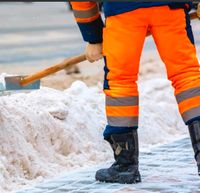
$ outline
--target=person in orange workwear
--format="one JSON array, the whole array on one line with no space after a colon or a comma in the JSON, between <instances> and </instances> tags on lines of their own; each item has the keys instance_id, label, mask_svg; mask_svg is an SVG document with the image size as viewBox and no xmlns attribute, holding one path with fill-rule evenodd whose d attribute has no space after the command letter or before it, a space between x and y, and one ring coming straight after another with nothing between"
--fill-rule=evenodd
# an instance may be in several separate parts
<instances>
[{"instance_id":1,"label":"person in orange workwear","mask_svg":"<svg viewBox=\"0 0 200 193\"><path fill-rule=\"evenodd\" d=\"M193 35L188 12L193 4L190 1L180 2L104 2L103 8L106 20L104 25L96 2L75 2L71 2L75 17L81 32L84 40L88 42L85 53L88 60L91 62L97 61L103 57L105 62L105 68L104 91L106 95L106 113L108 123L104 132L104 139L110 143L114 153L115 162L108 168L98 170L95 176L96 180L106 182L131 183L136 183L141 182L141 178L139 170L139 157L138 136L137 132L138 126L139 98L137 83L140 57L146 35L149 30L152 35L161 58L166 66L168 79L171 81L175 91L175 95L178 105L180 113L186 125L188 126L198 168L198 172L200 175L200 78L199 63L196 54Z\"/></svg>"}]
</instances>

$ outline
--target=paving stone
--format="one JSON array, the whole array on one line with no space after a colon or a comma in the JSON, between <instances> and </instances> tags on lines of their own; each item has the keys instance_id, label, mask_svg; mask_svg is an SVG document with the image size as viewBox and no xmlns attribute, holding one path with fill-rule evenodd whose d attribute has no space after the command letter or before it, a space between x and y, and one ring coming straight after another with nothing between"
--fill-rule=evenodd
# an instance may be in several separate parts
<instances>
[{"instance_id":1,"label":"paving stone","mask_svg":"<svg viewBox=\"0 0 200 193\"><path fill-rule=\"evenodd\" d=\"M200 178L197 174L196 164L193 157L193 153L190 142L189 138L184 138L169 144L154 148L151 152L144 152L140 154L140 170L142 177L142 183L136 184L129 184L108 183L104 183L96 182L94 178L95 173L97 169L104 167L109 167L111 163L107 163L106 165L101 165L84 169L66 174L65 176L40 184L36 186L32 189L24 190L20 190L14 193L41 193L33 191L42 191L42 193L130 193L128 192L140 193L200 193Z\"/></svg>"}]
</instances>

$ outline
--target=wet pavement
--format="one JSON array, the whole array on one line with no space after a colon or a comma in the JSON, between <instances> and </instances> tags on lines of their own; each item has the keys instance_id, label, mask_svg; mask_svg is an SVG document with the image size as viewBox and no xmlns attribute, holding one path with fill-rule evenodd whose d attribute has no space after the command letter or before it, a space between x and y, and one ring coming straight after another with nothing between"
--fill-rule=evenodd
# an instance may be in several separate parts
<instances>
[{"instance_id":1,"label":"wet pavement","mask_svg":"<svg viewBox=\"0 0 200 193\"><path fill-rule=\"evenodd\" d=\"M15 193L82 193L129 193L127 192L142 193L200 193L200 178L197 174L196 164L193 158L193 154L189 138L184 138L169 144L160 146L155 148L148 152L142 152L140 156L140 170L142 177L142 183L138 184L125 185L114 183L115 184L107 183L101 183L94 180L95 171L103 166L101 165L84 169L77 171L71 172L59 178L47 181L32 188L22 189L24 190L15 191ZM107 163L105 167L109 166L111 163Z\"/></svg>"}]
</instances>

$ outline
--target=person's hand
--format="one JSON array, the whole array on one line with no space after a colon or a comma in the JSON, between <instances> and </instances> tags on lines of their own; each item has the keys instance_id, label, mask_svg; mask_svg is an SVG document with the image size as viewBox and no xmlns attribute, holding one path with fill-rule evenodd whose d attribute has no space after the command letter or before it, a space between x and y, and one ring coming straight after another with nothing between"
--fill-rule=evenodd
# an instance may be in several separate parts
<instances>
[{"instance_id":1,"label":"person's hand","mask_svg":"<svg viewBox=\"0 0 200 193\"><path fill-rule=\"evenodd\" d=\"M85 50L86 59L90 62L94 62L99 60L103 57L102 54L102 43L94 44L92 44L88 43Z\"/></svg>"}]
</instances>

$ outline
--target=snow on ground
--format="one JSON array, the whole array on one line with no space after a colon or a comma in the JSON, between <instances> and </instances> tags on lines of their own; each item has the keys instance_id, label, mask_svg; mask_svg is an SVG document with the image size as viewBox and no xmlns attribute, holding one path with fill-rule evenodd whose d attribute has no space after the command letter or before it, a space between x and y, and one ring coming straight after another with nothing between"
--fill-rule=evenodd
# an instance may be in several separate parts
<instances>
[{"instance_id":1,"label":"snow on ground","mask_svg":"<svg viewBox=\"0 0 200 193\"><path fill-rule=\"evenodd\" d=\"M64 170L66 171L74 167L78 167L99 161L103 161L103 154L106 145L102 145L101 132L105 123L103 104L103 96L97 88L87 88L83 82L76 82L67 91L60 91L48 88L44 88L27 94L23 93L13 94L9 96L2 96L0 99L1 112L0 113L1 129L0 138L1 144L0 148L1 158L0 162L1 174L0 182L2 190L12 188L13 184L26 183L25 179L29 180L58 174Z\"/></svg>"},{"instance_id":2,"label":"snow on ground","mask_svg":"<svg viewBox=\"0 0 200 193\"><path fill-rule=\"evenodd\" d=\"M5 96L1 96L0 101L1 110L0 115L1 126L0 139L1 143L0 150L0 192L9 191L21 186L42 180L76 168L101 162L112 158L112 154L109 145L103 141L102 132L106 123L104 108L104 95L99 87L88 87L81 81L75 81L68 90L61 91L45 87L43 87L39 90L28 93L15 93ZM185 128L181 119L178 114L171 87L166 79L159 78L149 81L142 81L140 84L141 91L140 132L140 147L146 147L153 144L164 143L175 138L184 132Z\"/></svg>"}]
</instances>

